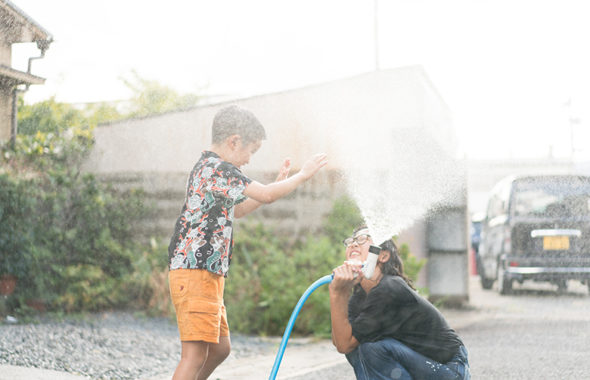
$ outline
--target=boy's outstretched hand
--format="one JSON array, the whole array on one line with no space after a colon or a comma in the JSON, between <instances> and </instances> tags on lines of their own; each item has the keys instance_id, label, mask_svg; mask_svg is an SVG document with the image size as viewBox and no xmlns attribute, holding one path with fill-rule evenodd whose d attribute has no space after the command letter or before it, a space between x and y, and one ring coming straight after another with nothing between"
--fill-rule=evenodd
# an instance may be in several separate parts
<instances>
[{"instance_id":1,"label":"boy's outstretched hand","mask_svg":"<svg viewBox=\"0 0 590 380\"><path fill-rule=\"evenodd\" d=\"M304 164L300 172L306 180L310 178L317 173L318 170L327 164L327 154L323 153L318 153L308 160Z\"/></svg>"},{"instance_id":2,"label":"boy's outstretched hand","mask_svg":"<svg viewBox=\"0 0 590 380\"><path fill-rule=\"evenodd\" d=\"M287 179L290 171L290 167L291 163L290 158L286 158L283 163L282 167L281 167L277 176L274 182L278 182L282 180Z\"/></svg>"}]
</instances>

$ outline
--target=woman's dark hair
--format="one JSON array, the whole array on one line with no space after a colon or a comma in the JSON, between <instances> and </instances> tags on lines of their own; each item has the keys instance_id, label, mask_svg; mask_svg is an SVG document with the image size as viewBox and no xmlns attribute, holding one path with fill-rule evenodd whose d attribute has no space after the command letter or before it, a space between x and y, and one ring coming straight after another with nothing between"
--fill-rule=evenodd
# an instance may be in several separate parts
<instances>
[{"instance_id":1,"label":"woman's dark hair","mask_svg":"<svg viewBox=\"0 0 590 380\"><path fill-rule=\"evenodd\" d=\"M388 239L379 245L380 248L389 252L390 254L389 260L383 263L379 263L382 273L401 277L408 285L411 288L415 290L412 281L404 272L403 263L399 255L399 251L396 244L392 239Z\"/></svg>"},{"instance_id":2,"label":"woman's dark hair","mask_svg":"<svg viewBox=\"0 0 590 380\"><path fill-rule=\"evenodd\" d=\"M383 274L398 276L402 278L406 282L410 288L415 289L411 279L405 275L402 261L399 255L399 251L397 246L394 241L390 238L379 245L380 248L389 252L390 256L388 261L384 263L379 263L381 270ZM366 225L362 225L354 229L353 236L359 231L368 227Z\"/></svg>"}]
</instances>

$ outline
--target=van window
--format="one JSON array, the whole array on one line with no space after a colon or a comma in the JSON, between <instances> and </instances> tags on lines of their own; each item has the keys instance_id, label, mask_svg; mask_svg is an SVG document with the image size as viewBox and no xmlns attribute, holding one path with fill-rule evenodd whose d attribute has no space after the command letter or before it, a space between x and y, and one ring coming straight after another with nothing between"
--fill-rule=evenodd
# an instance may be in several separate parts
<instances>
[{"instance_id":1,"label":"van window","mask_svg":"<svg viewBox=\"0 0 590 380\"><path fill-rule=\"evenodd\" d=\"M541 179L529 180L517 182L515 187L514 202L515 216L586 216L590 215L590 183L573 180L574 181L554 178L543 178Z\"/></svg>"},{"instance_id":2,"label":"van window","mask_svg":"<svg viewBox=\"0 0 590 380\"><path fill-rule=\"evenodd\" d=\"M498 194L494 194L490 199L488 206L488 211L487 213L489 218L491 219L503 214L502 203L502 201Z\"/></svg>"}]
</instances>

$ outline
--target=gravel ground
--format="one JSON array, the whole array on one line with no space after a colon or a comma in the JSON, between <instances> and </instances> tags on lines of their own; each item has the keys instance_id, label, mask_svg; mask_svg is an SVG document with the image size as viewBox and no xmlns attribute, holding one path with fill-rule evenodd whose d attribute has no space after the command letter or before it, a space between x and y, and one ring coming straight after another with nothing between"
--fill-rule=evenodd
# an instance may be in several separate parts
<instances>
[{"instance_id":1,"label":"gravel ground","mask_svg":"<svg viewBox=\"0 0 590 380\"><path fill-rule=\"evenodd\" d=\"M180 344L176 325L167 319L137 317L129 313L114 312L89 315L82 318L67 318L63 320L43 320L37 323L25 324L0 324L0 364L49 369L84 375L94 379L128 379L149 378L160 374L173 372L180 358ZM269 353L277 348L276 342L258 337L251 337L232 334L232 357L239 358Z\"/></svg>"}]
</instances>

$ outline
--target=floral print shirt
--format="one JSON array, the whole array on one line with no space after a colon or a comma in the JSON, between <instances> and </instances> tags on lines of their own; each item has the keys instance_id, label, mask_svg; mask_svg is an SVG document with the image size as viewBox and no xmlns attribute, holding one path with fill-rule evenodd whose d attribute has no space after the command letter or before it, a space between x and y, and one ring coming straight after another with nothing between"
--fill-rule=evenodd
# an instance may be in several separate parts
<instances>
[{"instance_id":1,"label":"floral print shirt","mask_svg":"<svg viewBox=\"0 0 590 380\"><path fill-rule=\"evenodd\" d=\"M187 195L180 215L175 225L175 229L169 247L169 269L205 269L213 273L226 276L228 271L232 255L234 206L247 198L242 193L251 182L236 166L224 161L216 153L205 151L190 173L187 185Z\"/></svg>"}]
</instances>

